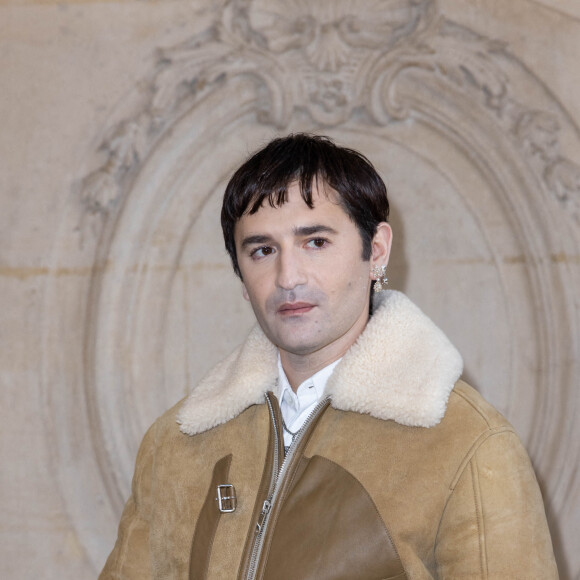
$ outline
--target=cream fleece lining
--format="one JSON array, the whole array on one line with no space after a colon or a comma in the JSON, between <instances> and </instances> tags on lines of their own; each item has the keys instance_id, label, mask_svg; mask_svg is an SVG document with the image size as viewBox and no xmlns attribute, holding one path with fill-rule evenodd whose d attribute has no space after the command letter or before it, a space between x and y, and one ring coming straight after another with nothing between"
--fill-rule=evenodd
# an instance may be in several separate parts
<instances>
[{"instance_id":1,"label":"cream fleece lining","mask_svg":"<svg viewBox=\"0 0 580 580\"><path fill-rule=\"evenodd\" d=\"M368 414L379 419L392 420L407 426L431 427L442 421L449 395L463 368L463 359L444 334L427 316L402 293L390 290L377 295L375 302L375 313L358 339L345 355L328 381L326 391L334 408ZM210 371L193 390L178 412L177 420L183 433L190 435L200 433L234 418L251 405L264 403L264 393L273 388L277 375L277 350L257 325L250 333L245 343Z\"/></svg>"}]
</instances>

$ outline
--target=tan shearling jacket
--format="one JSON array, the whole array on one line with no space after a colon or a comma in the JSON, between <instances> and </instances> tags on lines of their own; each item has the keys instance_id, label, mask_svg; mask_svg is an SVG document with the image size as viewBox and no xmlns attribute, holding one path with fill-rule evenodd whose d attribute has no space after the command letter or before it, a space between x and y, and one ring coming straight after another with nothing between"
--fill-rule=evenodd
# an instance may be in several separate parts
<instances>
[{"instance_id":1,"label":"tan shearling jacket","mask_svg":"<svg viewBox=\"0 0 580 580\"><path fill-rule=\"evenodd\" d=\"M192 579L233 580L251 578L272 580L489 579L549 580L558 577L539 489L527 455L509 422L460 379L463 360L441 331L400 292L386 291L362 335L342 359L327 384L327 397L317 408L284 459L279 405L272 392L277 379L276 350L257 327L244 344L209 373L185 400L159 418L145 436L138 455L131 495L123 512L117 542L99 579L104 580Z\"/></svg>"}]
</instances>

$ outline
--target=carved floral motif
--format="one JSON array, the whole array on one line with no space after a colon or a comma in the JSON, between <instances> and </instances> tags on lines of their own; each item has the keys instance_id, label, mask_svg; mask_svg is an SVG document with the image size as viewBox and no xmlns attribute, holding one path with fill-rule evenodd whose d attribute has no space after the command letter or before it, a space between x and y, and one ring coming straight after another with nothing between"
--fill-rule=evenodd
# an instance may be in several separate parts
<instances>
[{"instance_id":1,"label":"carved floral motif","mask_svg":"<svg viewBox=\"0 0 580 580\"><path fill-rule=\"evenodd\" d=\"M399 78L422 71L424 82L436 80L447 85L451 94L463 96L495 115L497 124L516 144L548 191L578 219L580 166L559 153L560 120L551 112L528 110L510 91L509 79L501 64L502 59L511 58L504 45L445 19L438 12L435 0L376 0L362 4L344 0L320 3L303 0L228 0L220 19L203 32L176 46L158 51L156 71L151 81L152 98L147 108L118 126L103 146L108 156L106 163L82 182L85 207L92 213L103 214L109 212L122 192L125 176L138 165L157 138L184 109L191 108L205 96L236 77L251 78L257 88L258 121L281 127L288 125L296 108L306 110L316 125L334 126L349 120L356 111L364 111L363 121L384 125L413 114L412 106L397 91Z\"/></svg>"}]
</instances>

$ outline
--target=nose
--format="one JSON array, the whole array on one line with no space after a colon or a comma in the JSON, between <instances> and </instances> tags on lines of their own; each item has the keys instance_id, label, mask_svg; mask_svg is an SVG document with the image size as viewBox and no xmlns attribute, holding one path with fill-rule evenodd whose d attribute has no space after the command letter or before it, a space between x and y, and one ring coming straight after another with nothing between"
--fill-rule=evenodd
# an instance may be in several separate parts
<instances>
[{"instance_id":1,"label":"nose","mask_svg":"<svg viewBox=\"0 0 580 580\"><path fill-rule=\"evenodd\" d=\"M291 290L298 286L306 283L307 278L303 262L297 254L291 251L281 252L279 254L277 277L277 286L285 290Z\"/></svg>"}]
</instances>

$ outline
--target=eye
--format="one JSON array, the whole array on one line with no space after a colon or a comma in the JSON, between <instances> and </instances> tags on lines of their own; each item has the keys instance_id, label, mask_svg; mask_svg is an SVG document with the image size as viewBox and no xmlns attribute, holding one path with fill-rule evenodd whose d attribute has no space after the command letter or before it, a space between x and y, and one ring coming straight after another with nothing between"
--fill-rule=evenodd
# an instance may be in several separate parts
<instances>
[{"instance_id":1,"label":"eye","mask_svg":"<svg viewBox=\"0 0 580 580\"><path fill-rule=\"evenodd\" d=\"M254 259L258 259L270 255L274 252L274 248L267 246L262 246L254 249L250 252L250 256Z\"/></svg>"},{"instance_id":2,"label":"eye","mask_svg":"<svg viewBox=\"0 0 580 580\"><path fill-rule=\"evenodd\" d=\"M329 243L327 239L323 238L316 238L309 240L306 245L309 247L319 249L323 248Z\"/></svg>"}]
</instances>

